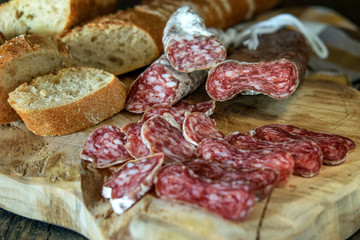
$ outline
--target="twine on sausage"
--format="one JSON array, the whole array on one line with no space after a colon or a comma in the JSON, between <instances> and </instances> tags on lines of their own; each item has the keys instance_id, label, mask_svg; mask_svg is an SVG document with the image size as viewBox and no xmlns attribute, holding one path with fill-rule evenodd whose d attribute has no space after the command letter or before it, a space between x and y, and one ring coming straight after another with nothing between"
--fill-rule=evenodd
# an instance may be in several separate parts
<instances>
[{"instance_id":1,"label":"twine on sausage","mask_svg":"<svg viewBox=\"0 0 360 240\"><path fill-rule=\"evenodd\" d=\"M304 35L310 46L314 52L318 57L323 59L327 58L329 53L327 48L323 42L311 28L307 27L298 19L294 16L290 14L280 14L267 20L250 25L251 26L242 24L236 26L225 31L228 39L236 39L236 41L231 43L236 47L238 47L242 44L248 48L252 50L256 50L259 44L259 36L265 34L270 34L275 32L284 27L289 26L295 27L299 31Z\"/></svg>"}]
</instances>

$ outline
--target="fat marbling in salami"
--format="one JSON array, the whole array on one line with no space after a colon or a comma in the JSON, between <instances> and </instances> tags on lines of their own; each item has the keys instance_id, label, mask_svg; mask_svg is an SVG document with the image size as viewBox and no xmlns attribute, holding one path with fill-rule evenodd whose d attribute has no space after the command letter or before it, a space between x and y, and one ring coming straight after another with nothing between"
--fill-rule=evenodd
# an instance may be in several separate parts
<instances>
[{"instance_id":1,"label":"fat marbling in salami","mask_svg":"<svg viewBox=\"0 0 360 240\"><path fill-rule=\"evenodd\" d=\"M292 126L288 126L281 124L270 124L258 127L251 131L253 135L257 138L268 141L273 142L284 142L292 140L297 140L301 139L310 140L314 142L318 145L321 150L323 154L323 163L327 165L337 165L343 163L349 151L349 145L343 138L339 138L337 135L325 134L321 133L317 138L316 134L311 134L307 136L303 134L296 134L295 128ZM287 131L286 129L292 129L292 132ZM350 146L354 146L351 143Z\"/></svg>"},{"instance_id":2,"label":"fat marbling in salami","mask_svg":"<svg viewBox=\"0 0 360 240\"><path fill-rule=\"evenodd\" d=\"M124 126L123 126L121 130L126 134L126 138L127 140L125 145L124 145L132 157L137 158L145 157L146 156L150 155L150 150L145 144L142 140L141 135L141 130L143 123L141 122L137 122L139 123L129 123Z\"/></svg>"},{"instance_id":3,"label":"fat marbling in salami","mask_svg":"<svg viewBox=\"0 0 360 240\"><path fill-rule=\"evenodd\" d=\"M200 112L195 112L187 115L185 118L182 129L185 139L192 143L192 144L197 145L203 140L207 138L223 138L224 134L218 130L216 128L216 124L214 120L209 117L205 114Z\"/></svg>"},{"instance_id":4,"label":"fat marbling in salami","mask_svg":"<svg viewBox=\"0 0 360 240\"><path fill-rule=\"evenodd\" d=\"M181 72L192 72L196 70L209 69L226 58L226 49L215 35L206 29L203 19L198 15L188 6L183 6L173 13L168 20L163 32L163 39L164 51L174 69Z\"/></svg>"},{"instance_id":5,"label":"fat marbling in salami","mask_svg":"<svg viewBox=\"0 0 360 240\"><path fill-rule=\"evenodd\" d=\"M137 113L141 113L154 106L160 104L164 104L173 105L187 95L195 90L205 79L207 74L207 70L201 70L190 73L182 73L177 71L172 67L164 54L158 59L143 72L139 76L132 84L129 91L125 105L125 108L130 112Z\"/></svg>"},{"instance_id":6,"label":"fat marbling in salami","mask_svg":"<svg viewBox=\"0 0 360 240\"><path fill-rule=\"evenodd\" d=\"M237 221L245 219L247 217L255 202L255 198L248 186L239 184L231 184L220 182L207 181L200 178L190 170L180 163L174 163L166 166L160 171L156 179L155 187L157 195L165 199L170 199L185 202L196 205L221 216L226 219Z\"/></svg>"},{"instance_id":7,"label":"fat marbling in salami","mask_svg":"<svg viewBox=\"0 0 360 240\"><path fill-rule=\"evenodd\" d=\"M141 133L143 141L149 148L152 153L157 153L162 152L165 156L165 161L169 162L176 161L180 162L192 159L195 153L196 147L185 139L181 131L172 125L162 117L153 117L145 122L142 127Z\"/></svg>"},{"instance_id":8,"label":"fat marbling in salami","mask_svg":"<svg viewBox=\"0 0 360 240\"><path fill-rule=\"evenodd\" d=\"M282 186L286 184L290 176L292 175L294 167L294 161L291 154L283 150L274 149L252 150L246 150L234 147L224 139L205 139L197 146L196 157L204 159L219 162L225 166L230 167L244 169L262 169L266 168L275 169L280 173L278 186Z\"/></svg>"},{"instance_id":9,"label":"fat marbling in salami","mask_svg":"<svg viewBox=\"0 0 360 240\"><path fill-rule=\"evenodd\" d=\"M255 150L264 149L281 149L287 151L293 155L294 161L294 175L298 175L304 177L312 177L318 174L321 168L323 159L321 149L313 142L309 140L294 140L286 142L280 143L275 143L261 140L244 133L236 132L228 134L225 138L230 144L236 147L243 149Z\"/></svg>"},{"instance_id":10,"label":"fat marbling in salami","mask_svg":"<svg viewBox=\"0 0 360 240\"><path fill-rule=\"evenodd\" d=\"M173 106L165 104L157 105L146 110L143 115L141 121L144 122L149 119L156 116L162 116L166 113L171 114L177 123L181 126L183 124L185 116L187 113L196 112L200 112L204 113L208 116L209 116L214 113L215 107L215 101L209 100L211 101L207 101L195 103L191 103L187 101L183 100L179 102L173 105Z\"/></svg>"},{"instance_id":11,"label":"fat marbling in salami","mask_svg":"<svg viewBox=\"0 0 360 240\"><path fill-rule=\"evenodd\" d=\"M104 168L112 166L133 159L132 157L124 146L126 142L126 137L119 127L106 125L98 128L89 135L86 140L84 144L83 149L81 153L81 159L92 162L93 166L99 168Z\"/></svg>"},{"instance_id":12,"label":"fat marbling in salami","mask_svg":"<svg viewBox=\"0 0 360 240\"><path fill-rule=\"evenodd\" d=\"M194 173L200 177L211 179L212 181L225 182L233 184L241 184L249 186L251 190L256 197L257 202L258 201L268 196L272 192L273 188L277 185L279 178L279 174L277 170L273 169L250 169L246 170L242 169L226 167L219 163L207 160L199 159L196 159L182 163L188 168L191 169Z\"/></svg>"},{"instance_id":13,"label":"fat marbling in salami","mask_svg":"<svg viewBox=\"0 0 360 240\"><path fill-rule=\"evenodd\" d=\"M296 89L300 81L304 78L309 56L309 50L304 37L300 32L283 28L275 33L262 35L259 39L259 47L255 50L251 50L245 47L240 48L230 55L226 61L218 64L210 70L206 83L206 91L211 98L218 101L224 101L232 98L239 94L247 94L251 95L258 94L264 94L276 99L283 99L289 97Z\"/></svg>"},{"instance_id":14,"label":"fat marbling in salami","mask_svg":"<svg viewBox=\"0 0 360 240\"><path fill-rule=\"evenodd\" d=\"M109 198L113 209L115 213L120 214L124 212L137 202L140 198L152 188L154 179L160 169L162 165L164 160L164 156L161 152L153 155L142 158L135 160L130 161L125 164L111 177L108 180L103 186L102 194L104 198Z\"/></svg>"}]
</instances>

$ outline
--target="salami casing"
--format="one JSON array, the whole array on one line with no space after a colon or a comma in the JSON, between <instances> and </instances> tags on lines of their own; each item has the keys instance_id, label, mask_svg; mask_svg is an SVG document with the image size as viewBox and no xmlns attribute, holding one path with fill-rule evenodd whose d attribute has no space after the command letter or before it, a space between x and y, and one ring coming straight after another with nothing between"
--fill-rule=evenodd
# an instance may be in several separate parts
<instances>
[{"instance_id":1,"label":"salami casing","mask_svg":"<svg viewBox=\"0 0 360 240\"><path fill-rule=\"evenodd\" d=\"M137 158L145 157L146 156L150 155L150 150L145 144L142 140L141 135L141 129L143 124L144 123L141 122L137 123L129 123L124 126L123 126L121 130L126 134L126 138L127 140L125 145L124 145L132 157Z\"/></svg>"},{"instance_id":2,"label":"salami casing","mask_svg":"<svg viewBox=\"0 0 360 240\"><path fill-rule=\"evenodd\" d=\"M234 132L225 136L225 140L235 147L243 149L255 150L264 149L281 149L287 151L293 155L294 161L294 175L298 175L304 177L312 177L318 174L321 168L323 159L321 149L313 142L309 140L294 140L286 142L280 143L275 143L261 140L246 134L238 132Z\"/></svg>"},{"instance_id":3,"label":"salami casing","mask_svg":"<svg viewBox=\"0 0 360 240\"><path fill-rule=\"evenodd\" d=\"M182 72L192 72L196 70L209 69L226 58L226 49L215 35L206 29L203 19L198 15L188 6L183 6L173 13L170 17L164 29L162 41L164 45L164 51L170 63L175 70Z\"/></svg>"},{"instance_id":4,"label":"salami casing","mask_svg":"<svg viewBox=\"0 0 360 240\"><path fill-rule=\"evenodd\" d=\"M119 169L103 186L102 194L104 198L109 198L113 209L115 213L120 214L124 212L137 202L142 196L152 188L154 179L160 169L162 165L164 160L164 155L161 153L156 154L128 162Z\"/></svg>"},{"instance_id":5,"label":"salami casing","mask_svg":"<svg viewBox=\"0 0 360 240\"><path fill-rule=\"evenodd\" d=\"M221 216L226 219L237 221L245 219L247 217L255 202L254 197L249 187L245 185L235 184L229 184L221 182L206 181L200 178L190 170L180 163L176 163L165 166L160 172L157 177L155 185L156 192L161 198L182 201L196 205Z\"/></svg>"},{"instance_id":6,"label":"salami casing","mask_svg":"<svg viewBox=\"0 0 360 240\"><path fill-rule=\"evenodd\" d=\"M215 107L215 101L212 100L203 102L195 103L194 104L184 100L183 100L171 106L166 104L157 105L146 110L143 115L141 121L144 122L149 119L153 117L160 116L162 116L167 113L172 115L176 122L181 126L182 126L185 116L185 114L192 112L202 112L209 116L214 113Z\"/></svg>"},{"instance_id":7,"label":"salami casing","mask_svg":"<svg viewBox=\"0 0 360 240\"><path fill-rule=\"evenodd\" d=\"M173 105L188 94L195 90L205 79L207 72L206 70L201 70L190 73L181 73L172 68L172 67L164 54L142 73L139 76L132 84L126 100L125 107L129 112L137 113L141 113L155 105L164 104Z\"/></svg>"},{"instance_id":8,"label":"salami casing","mask_svg":"<svg viewBox=\"0 0 360 240\"><path fill-rule=\"evenodd\" d=\"M165 156L165 161L171 162L176 161L182 162L183 161L190 160L193 158L196 148L193 144L185 140L181 131L173 126L162 117L153 117L145 122L142 127L141 133L143 141L149 148L152 153L157 153L162 152Z\"/></svg>"},{"instance_id":9,"label":"salami casing","mask_svg":"<svg viewBox=\"0 0 360 240\"><path fill-rule=\"evenodd\" d=\"M234 168L230 168L226 167L221 164L207 160L199 159L196 159L182 163L200 177L211 179L212 181L225 182L233 184L241 184L249 186L251 190L255 196L257 201L262 199L269 195L277 184L279 179L279 175L277 170L271 169L254 169L246 170Z\"/></svg>"},{"instance_id":10,"label":"salami casing","mask_svg":"<svg viewBox=\"0 0 360 240\"><path fill-rule=\"evenodd\" d=\"M268 141L273 142L284 142L294 140L310 140L314 142L318 145L321 150L323 154L323 163L329 165L337 165L343 163L349 151L349 146L343 138L336 135L320 133L317 138L316 133L308 133L308 136L301 134L296 134L296 132L300 132L300 130L296 131L294 126L288 126L281 124L268 124L270 125L265 125L255 128L255 130L251 131L253 135L257 138ZM286 129L293 131L291 132L287 131ZM354 146L351 143L350 146Z\"/></svg>"},{"instance_id":11,"label":"salami casing","mask_svg":"<svg viewBox=\"0 0 360 240\"><path fill-rule=\"evenodd\" d=\"M201 141L207 138L223 138L224 134L218 130L216 128L216 124L214 120L209 117L204 113L198 112L193 112L195 113L191 113L186 116L183 125L183 134L184 138L194 145L198 145Z\"/></svg>"},{"instance_id":12,"label":"salami casing","mask_svg":"<svg viewBox=\"0 0 360 240\"><path fill-rule=\"evenodd\" d=\"M206 91L211 98L218 101L224 101L232 98L239 94L264 94L276 99L283 99L289 97L296 89L300 81L304 78L309 56L309 50L304 37L300 32L283 28L275 33L262 35L259 39L259 47L255 50L251 50L245 47L240 48L230 55L226 61L218 64L210 70L206 83Z\"/></svg>"},{"instance_id":13,"label":"salami casing","mask_svg":"<svg viewBox=\"0 0 360 240\"><path fill-rule=\"evenodd\" d=\"M294 161L291 154L283 150L272 149L254 150L246 150L235 147L231 145L224 139L205 139L197 146L196 157L204 159L219 162L225 166L230 167L244 169L260 169L269 168L278 170L279 174L279 179L278 186L282 186L286 184L290 176L292 175L294 167Z\"/></svg>"},{"instance_id":14,"label":"salami casing","mask_svg":"<svg viewBox=\"0 0 360 240\"><path fill-rule=\"evenodd\" d=\"M83 149L81 153L81 159L92 162L93 166L97 168L104 168L112 166L133 159L132 157L124 146L126 142L126 138L125 134L121 130L121 129L115 126L110 126L106 125L98 128L89 135L86 140L84 144Z\"/></svg>"}]
</instances>

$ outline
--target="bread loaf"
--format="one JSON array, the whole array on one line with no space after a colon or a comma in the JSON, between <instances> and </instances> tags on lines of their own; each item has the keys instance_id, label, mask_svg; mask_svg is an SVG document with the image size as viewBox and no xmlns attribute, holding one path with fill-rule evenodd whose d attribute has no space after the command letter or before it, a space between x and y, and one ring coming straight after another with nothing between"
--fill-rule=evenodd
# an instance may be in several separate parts
<instances>
[{"instance_id":1,"label":"bread loaf","mask_svg":"<svg viewBox=\"0 0 360 240\"><path fill-rule=\"evenodd\" d=\"M20 86L14 91L10 93L8 101L21 117L29 130L39 135L62 135L69 134L94 125L110 117L119 112L123 109L126 96L125 88L115 75L109 73L102 70L91 68L71 67L60 70L56 75L50 74L36 78L29 84L25 83Z\"/></svg>"},{"instance_id":2,"label":"bread loaf","mask_svg":"<svg viewBox=\"0 0 360 240\"><path fill-rule=\"evenodd\" d=\"M8 41L0 46L0 99L0 124L6 124L15 121L20 120L20 118L7 102L8 94L24 82L30 82L35 77L58 71L59 69L71 66L72 62L70 58L69 53L63 43L48 38L35 35L22 35Z\"/></svg>"},{"instance_id":3,"label":"bread loaf","mask_svg":"<svg viewBox=\"0 0 360 240\"><path fill-rule=\"evenodd\" d=\"M0 28L6 39L10 39L18 35L26 33L33 33L46 36L55 36L61 33L66 29L70 28L84 20L103 14L106 14L116 10L116 0L61 0L57 1L53 0L11 0L8 2L0 5Z\"/></svg>"},{"instance_id":4,"label":"bread loaf","mask_svg":"<svg viewBox=\"0 0 360 240\"><path fill-rule=\"evenodd\" d=\"M89 66L103 69L118 75L148 65L158 58L163 51L162 36L164 27L170 15L180 7L185 5L189 5L204 19L206 26L211 27L227 28L238 22L251 17L254 13L269 9L279 2L279 0L208 0L199 1L197 0L153 0L149 1L145 1L131 9L121 10L115 14L99 17L81 26L79 26L61 35L61 40L68 46L74 61L79 66Z\"/></svg>"}]
</instances>

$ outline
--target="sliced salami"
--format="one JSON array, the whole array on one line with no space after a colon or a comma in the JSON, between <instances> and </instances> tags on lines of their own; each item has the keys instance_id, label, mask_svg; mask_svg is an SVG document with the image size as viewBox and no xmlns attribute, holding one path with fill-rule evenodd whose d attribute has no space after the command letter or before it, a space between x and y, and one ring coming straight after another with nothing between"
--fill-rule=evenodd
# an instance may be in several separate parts
<instances>
[{"instance_id":1,"label":"sliced salami","mask_svg":"<svg viewBox=\"0 0 360 240\"><path fill-rule=\"evenodd\" d=\"M194 173L200 177L211 179L212 181L227 182L233 184L239 184L248 185L255 196L257 201L262 199L269 195L277 184L279 179L279 175L277 170L271 169L253 169L247 170L232 168L228 168L219 163L201 159L194 159L196 160L188 161L183 163L187 168L191 169Z\"/></svg>"},{"instance_id":2,"label":"sliced salami","mask_svg":"<svg viewBox=\"0 0 360 240\"><path fill-rule=\"evenodd\" d=\"M206 83L206 91L211 98L218 101L224 101L232 98L241 93L249 95L260 94L264 94L276 99L283 99L289 97L296 89L300 81L304 78L309 56L309 50L304 37L300 32L283 28L275 33L262 35L259 39L259 47L255 50L251 50L245 47L240 48L230 55L227 60L217 65L210 70Z\"/></svg>"},{"instance_id":3,"label":"sliced salami","mask_svg":"<svg viewBox=\"0 0 360 240\"><path fill-rule=\"evenodd\" d=\"M197 145L203 140L207 138L223 138L224 134L216 129L216 124L214 120L209 117L205 114L200 112L195 112L187 115L184 121L183 128L183 135L187 141L188 140L191 144Z\"/></svg>"},{"instance_id":4,"label":"sliced salami","mask_svg":"<svg viewBox=\"0 0 360 240\"><path fill-rule=\"evenodd\" d=\"M144 157L150 155L150 150L143 142L141 136L141 130L143 123L139 122L140 123L129 123L124 126L123 126L121 130L126 134L127 141L126 142L125 147L131 155L131 156L135 158L139 158Z\"/></svg>"},{"instance_id":5,"label":"sliced salami","mask_svg":"<svg viewBox=\"0 0 360 240\"><path fill-rule=\"evenodd\" d=\"M205 139L197 146L196 156L203 159L215 161L220 163L227 167L230 167L244 169L261 169L268 168L278 170L279 174L279 179L278 186L282 186L286 184L290 176L292 175L294 167L294 161L291 154L283 150L272 149L254 150L246 150L235 147L231 145L224 139Z\"/></svg>"},{"instance_id":6,"label":"sliced salami","mask_svg":"<svg viewBox=\"0 0 360 240\"><path fill-rule=\"evenodd\" d=\"M173 13L168 20L163 32L163 39L164 51L174 69L181 72L192 72L196 70L209 69L226 58L226 49L215 35L206 29L203 19L198 15L188 6L183 6Z\"/></svg>"},{"instance_id":7,"label":"sliced salami","mask_svg":"<svg viewBox=\"0 0 360 240\"><path fill-rule=\"evenodd\" d=\"M152 107L145 111L142 117L141 121L144 122L149 119L156 116L162 116L166 113L171 114L180 126L181 124L182 126L185 116L185 114L192 112L202 112L209 116L214 113L215 107L215 101L209 101L201 102L193 104L187 101L183 100L171 106L166 104L158 105Z\"/></svg>"},{"instance_id":8,"label":"sliced salami","mask_svg":"<svg viewBox=\"0 0 360 240\"><path fill-rule=\"evenodd\" d=\"M165 160L169 162L178 161L180 162L192 159L194 155L196 148L193 144L185 140L180 130L173 126L162 117L154 117L146 121L143 125L141 132L143 141L149 148L152 153L157 153L162 152L165 156Z\"/></svg>"},{"instance_id":9,"label":"sliced salami","mask_svg":"<svg viewBox=\"0 0 360 240\"><path fill-rule=\"evenodd\" d=\"M149 156L135 160L130 161L123 165L103 186L102 195L106 198L110 197L110 201L113 209L115 213L120 214L124 212L137 202L140 198L152 188L154 179L160 169L162 165L164 160L164 156L162 153L158 153L151 156Z\"/></svg>"},{"instance_id":10,"label":"sliced salami","mask_svg":"<svg viewBox=\"0 0 360 240\"><path fill-rule=\"evenodd\" d=\"M323 163L329 165L337 165L343 163L349 151L348 146L343 139L338 137L335 135L331 136L327 136L323 135L320 137L309 137L288 132L283 125L274 124L270 124L261 126L252 131L255 137L266 141L275 142L284 142L294 140L310 140L314 142L318 145L321 150L323 154Z\"/></svg>"},{"instance_id":11,"label":"sliced salami","mask_svg":"<svg viewBox=\"0 0 360 240\"><path fill-rule=\"evenodd\" d=\"M280 143L276 143L260 140L256 138L243 133L238 132L234 132L226 136L225 139L232 145L238 148L245 149L253 150L268 149L281 149L287 151L293 155L294 161L294 175L298 175L304 177L312 177L318 174L321 168L323 159L321 149L317 145L317 144L309 140L294 140L286 142Z\"/></svg>"},{"instance_id":12,"label":"sliced salami","mask_svg":"<svg viewBox=\"0 0 360 240\"><path fill-rule=\"evenodd\" d=\"M255 202L254 197L249 187L245 185L235 184L234 185L221 182L206 181L200 178L190 170L181 164L179 163L174 163L163 168L159 173L156 180L155 187L157 195L165 199L170 199L187 202L196 205L221 216L226 219L237 221L245 219L247 217Z\"/></svg>"},{"instance_id":13,"label":"sliced salami","mask_svg":"<svg viewBox=\"0 0 360 240\"><path fill-rule=\"evenodd\" d=\"M139 76L132 84L126 100L125 107L129 112L137 113L141 113L150 108L159 104L164 104L173 105L188 94L195 90L205 79L208 71L202 70L190 73L181 73L172 68L165 55L163 55L142 73Z\"/></svg>"},{"instance_id":14,"label":"sliced salami","mask_svg":"<svg viewBox=\"0 0 360 240\"><path fill-rule=\"evenodd\" d=\"M93 166L97 168L104 168L112 166L133 159L132 157L124 146L126 142L126 138L125 134L121 130L121 129L115 126L110 126L106 125L98 128L88 136L84 144L83 149L81 153L81 159L92 162Z\"/></svg>"},{"instance_id":15,"label":"sliced salami","mask_svg":"<svg viewBox=\"0 0 360 240\"><path fill-rule=\"evenodd\" d=\"M306 129L297 127L295 126L283 124L272 124L283 129L290 133L298 135L304 136L311 139L312 138L325 138L329 137L331 138L335 137L340 139L344 141L344 142L347 146L349 150L354 150L356 147L356 145L354 141L348 138L338 135L328 133L320 132L316 132L310 131Z\"/></svg>"}]
</instances>

